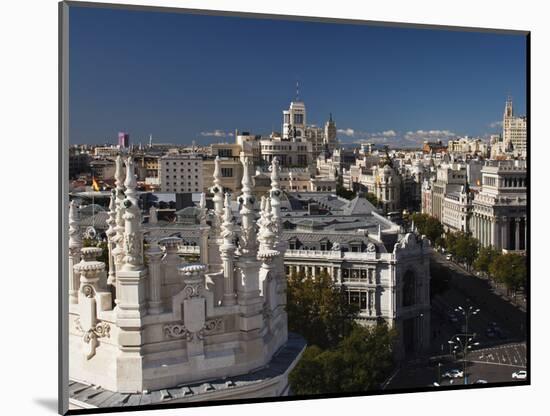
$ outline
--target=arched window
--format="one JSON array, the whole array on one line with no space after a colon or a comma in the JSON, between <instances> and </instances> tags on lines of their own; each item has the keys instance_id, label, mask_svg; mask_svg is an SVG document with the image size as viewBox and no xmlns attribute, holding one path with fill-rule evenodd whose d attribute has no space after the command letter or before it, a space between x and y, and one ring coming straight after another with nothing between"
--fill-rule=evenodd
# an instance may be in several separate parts
<instances>
[{"instance_id":1,"label":"arched window","mask_svg":"<svg viewBox=\"0 0 550 416\"><path fill-rule=\"evenodd\" d=\"M409 270L403 275L402 294L402 306L405 307L414 305L416 302L416 278L414 272Z\"/></svg>"}]
</instances>

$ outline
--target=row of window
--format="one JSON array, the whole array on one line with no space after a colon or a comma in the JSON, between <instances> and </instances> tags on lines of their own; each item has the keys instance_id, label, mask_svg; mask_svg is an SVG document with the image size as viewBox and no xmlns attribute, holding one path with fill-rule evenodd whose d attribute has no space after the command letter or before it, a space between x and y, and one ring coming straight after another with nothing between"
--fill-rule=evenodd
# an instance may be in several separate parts
<instances>
[{"instance_id":1,"label":"row of window","mask_svg":"<svg viewBox=\"0 0 550 416\"><path fill-rule=\"evenodd\" d=\"M184 172L184 168L182 168L181 167L180 172ZM187 171L190 172L192 171L191 168L188 168ZM177 169L175 168L174 167L173 172L177 172ZM198 169L194 169L194 172L198 172ZM166 172L169 172L168 168L167 170L166 168Z\"/></svg>"},{"instance_id":2,"label":"row of window","mask_svg":"<svg viewBox=\"0 0 550 416\"><path fill-rule=\"evenodd\" d=\"M169 187L170 186L170 182L166 182L165 185ZM182 186L185 184L182 184L174 183L175 186L179 185L183 185ZM199 186L198 182L195 182L195 186ZM191 187L191 182L188 182L188 186Z\"/></svg>"},{"instance_id":3,"label":"row of window","mask_svg":"<svg viewBox=\"0 0 550 416\"><path fill-rule=\"evenodd\" d=\"M181 162L173 161L174 162L167 161L163 161L166 165L167 166L171 165L176 166L177 166L179 162L180 167L184 165L184 162L180 161ZM186 162L185 162L187 166L191 166L192 164L193 163L188 161ZM198 164L197 160L196 162L195 160L194 165L197 166Z\"/></svg>"},{"instance_id":4,"label":"row of window","mask_svg":"<svg viewBox=\"0 0 550 416\"><path fill-rule=\"evenodd\" d=\"M175 188L173 189L169 187L167 187L165 191L166 192L182 192L180 193L189 192L199 192L199 188L188 188L190 189L182 188Z\"/></svg>"},{"instance_id":5,"label":"row of window","mask_svg":"<svg viewBox=\"0 0 550 416\"><path fill-rule=\"evenodd\" d=\"M170 178L174 179L177 179L177 175L173 175L172 178L170 175L166 175L164 178L165 180L169 180ZM187 180L191 178L188 176L181 175L180 178L180 179L184 180L187 179ZM195 175L195 179L198 179L198 175Z\"/></svg>"},{"instance_id":6,"label":"row of window","mask_svg":"<svg viewBox=\"0 0 550 416\"><path fill-rule=\"evenodd\" d=\"M372 291L347 290L348 302L350 304L356 305L361 311L366 311L367 309L371 310L375 308L374 292Z\"/></svg>"}]
</instances>

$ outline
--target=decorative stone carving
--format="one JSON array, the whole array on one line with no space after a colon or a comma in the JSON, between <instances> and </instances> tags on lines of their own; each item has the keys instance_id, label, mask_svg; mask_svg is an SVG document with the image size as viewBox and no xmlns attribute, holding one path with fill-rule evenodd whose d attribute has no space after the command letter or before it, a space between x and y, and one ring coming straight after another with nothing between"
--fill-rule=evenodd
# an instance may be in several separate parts
<instances>
[{"instance_id":1,"label":"decorative stone carving","mask_svg":"<svg viewBox=\"0 0 550 416\"><path fill-rule=\"evenodd\" d=\"M116 281L116 276L113 257L113 250L115 245L114 238L116 235L116 192L114 189L111 194L110 202L109 207L109 217L107 220L108 228L106 232L108 248L108 252L109 272L107 282L107 284L111 285L115 285Z\"/></svg>"},{"instance_id":2,"label":"decorative stone carving","mask_svg":"<svg viewBox=\"0 0 550 416\"><path fill-rule=\"evenodd\" d=\"M187 341L191 341L193 338L193 333L187 330L184 324L170 324L163 327L166 337L171 338L183 338Z\"/></svg>"},{"instance_id":3,"label":"decorative stone carving","mask_svg":"<svg viewBox=\"0 0 550 416\"><path fill-rule=\"evenodd\" d=\"M241 232L241 236L239 244L239 254L242 256L254 256L257 249L257 241L256 236L257 234L254 221L255 214L253 209L254 207L255 199L252 193L250 173L250 163L248 157L241 155L241 162L243 166L242 191L242 195L238 198L241 204L241 208L240 212L242 220Z\"/></svg>"},{"instance_id":4,"label":"decorative stone carving","mask_svg":"<svg viewBox=\"0 0 550 416\"><path fill-rule=\"evenodd\" d=\"M157 224L158 222L157 211L156 207L152 206L151 206L149 210L149 224Z\"/></svg>"},{"instance_id":5,"label":"decorative stone carving","mask_svg":"<svg viewBox=\"0 0 550 416\"><path fill-rule=\"evenodd\" d=\"M80 260L82 245L82 241L80 237L77 207L74 201L71 201L69 207L69 301L72 305L78 303L78 297L79 279L78 275L74 270L74 265L78 263Z\"/></svg>"},{"instance_id":6,"label":"decorative stone carving","mask_svg":"<svg viewBox=\"0 0 550 416\"><path fill-rule=\"evenodd\" d=\"M183 280L186 285L183 290L184 292L184 299L196 297L202 297L205 287L205 283L204 274L207 268L206 265L200 264L186 264L178 267L179 274L183 276Z\"/></svg>"},{"instance_id":7,"label":"decorative stone carving","mask_svg":"<svg viewBox=\"0 0 550 416\"><path fill-rule=\"evenodd\" d=\"M232 305L236 303L234 283L234 256L236 249L234 242L235 235L233 223L233 219L230 207L230 198L228 192L225 195L223 221L221 231L221 235L223 242L220 248L220 255L223 261L224 287L223 306Z\"/></svg>"},{"instance_id":8,"label":"decorative stone carving","mask_svg":"<svg viewBox=\"0 0 550 416\"><path fill-rule=\"evenodd\" d=\"M137 185L133 159L130 155L127 160L126 166L127 168L125 184L126 190L126 199L122 202L125 209L123 217L125 221L124 226L124 256L122 269L130 271L143 269L143 260L142 255L143 251L142 244L142 235L140 229L141 217L138 203L136 187Z\"/></svg>"},{"instance_id":9,"label":"decorative stone carving","mask_svg":"<svg viewBox=\"0 0 550 416\"><path fill-rule=\"evenodd\" d=\"M221 226L223 213L223 187L221 183L221 177L220 160L218 155L214 162L213 185L210 190L213 195L214 210L213 227L212 227L215 236L218 236L221 230Z\"/></svg>"},{"instance_id":10,"label":"decorative stone carving","mask_svg":"<svg viewBox=\"0 0 550 416\"><path fill-rule=\"evenodd\" d=\"M98 338L110 337L110 325L105 322L100 322L91 328L87 330L83 329L79 318L75 318L75 328L77 332L83 334L82 339L84 343L87 347L85 350L85 355L87 360L91 359L96 354L96 350L99 343Z\"/></svg>"},{"instance_id":11,"label":"decorative stone carving","mask_svg":"<svg viewBox=\"0 0 550 416\"><path fill-rule=\"evenodd\" d=\"M189 342L195 339L199 340L203 340L205 336L213 332L221 330L223 327L223 319L214 319L206 322L200 330L195 332L192 332L187 329L183 323L169 324L165 325L163 328L166 337L171 338L183 338Z\"/></svg>"},{"instance_id":12,"label":"decorative stone carving","mask_svg":"<svg viewBox=\"0 0 550 416\"><path fill-rule=\"evenodd\" d=\"M368 243L366 251L369 253L376 253L376 245L373 243Z\"/></svg>"}]
</instances>

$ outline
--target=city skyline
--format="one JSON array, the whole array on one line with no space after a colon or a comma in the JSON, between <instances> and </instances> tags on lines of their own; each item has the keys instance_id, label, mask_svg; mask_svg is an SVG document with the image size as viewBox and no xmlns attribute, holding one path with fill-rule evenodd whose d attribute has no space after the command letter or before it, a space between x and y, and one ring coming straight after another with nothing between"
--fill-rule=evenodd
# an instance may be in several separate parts
<instances>
[{"instance_id":1,"label":"city skyline","mask_svg":"<svg viewBox=\"0 0 550 416\"><path fill-rule=\"evenodd\" d=\"M194 140L198 145L231 140L234 129L262 135L281 130L282 112L295 97L296 80L300 82L300 97L307 105L308 123L322 125L332 113L337 125L339 139L345 142L366 140L393 145L418 145L424 140L444 139L458 135L483 136L500 132L505 98L509 94L513 97L515 114L525 114L525 36L519 35L441 31L397 28L277 20L100 9L73 7L71 11L70 78L70 141L75 144L115 142L119 131L129 132L132 143L146 143L151 133L155 141L189 144ZM201 39L199 48L193 39Z\"/></svg>"}]
</instances>

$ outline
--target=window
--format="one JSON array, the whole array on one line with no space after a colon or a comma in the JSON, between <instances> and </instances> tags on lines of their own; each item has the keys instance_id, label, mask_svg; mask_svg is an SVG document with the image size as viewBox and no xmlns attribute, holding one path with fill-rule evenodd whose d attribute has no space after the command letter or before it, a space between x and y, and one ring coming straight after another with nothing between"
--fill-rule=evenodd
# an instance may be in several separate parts
<instances>
[{"instance_id":1,"label":"window","mask_svg":"<svg viewBox=\"0 0 550 416\"><path fill-rule=\"evenodd\" d=\"M221 176L224 177L232 177L233 175L233 168L221 168Z\"/></svg>"},{"instance_id":2,"label":"window","mask_svg":"<svg viewBox=\"0 0 550 416\"><path fill-rule=\"evenodd\" d=\"M365 292L361 292L360 295L360 309L362 310L366 310L367 308L367 293Z\"/></svg>"},{"instance_id":3,"label":"window","mask_svg":"<svg viewBox=\"0 0 550 416\"><path fill-rule=\"evenodd\" d=\"M304 115L302 114L294 114L294 124L303 124L304 122Z\"/></svg>"}]
</instances>

